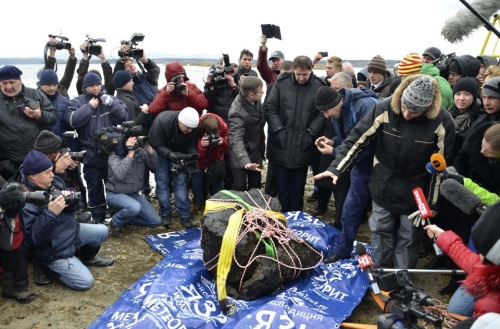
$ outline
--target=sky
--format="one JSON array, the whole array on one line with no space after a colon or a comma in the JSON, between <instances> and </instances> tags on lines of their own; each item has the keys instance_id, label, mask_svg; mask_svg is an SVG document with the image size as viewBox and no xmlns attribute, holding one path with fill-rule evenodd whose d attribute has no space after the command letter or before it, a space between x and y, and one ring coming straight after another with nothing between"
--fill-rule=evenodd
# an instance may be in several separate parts
<instances>
[{"instance_id":1,"label":"sky","mask_svg":"<svg viewBox=\"0 0 500 329\"><path fill-rule=\"evenodd\" d=\"M105 38L106 42L98 43L104 47L106 57L116 59L120 40L129 39L133 33L141 33L145 35L144 41L138 44L148 54L158 55L165 54L183 57L200 57L219 58L223 52L229 54L231 61L236 61L242 49L247 48L254 53L256 60L261 34L261 24L274 24L280 27L283 40L269 39L267 44L270 51L281 50L287 59L291 60L298 55L314 56L318 51L327 51L344 59L369 59L378 54L387 59L400 59L412 52L422 53L429 46L439 47L444 54L449 53L479 55L487 34L487 29L482 26L462 43L450 44L440 33L447 20L455 16L459 10L468 10L459 0L422 0L416 1L374 0L336 1L332 0L300 1L265 0L240 1L218 0L162 1L151 5L146 2L125 3L121 1L73 2L59 0L43 1L6 1L3 6L2 24L4 38L1 46L0 57L42 57L49 33L65 36L77 51L77 57L82 58L78 48L88 33L93 38Z\"/></svg>"}]
</instances>

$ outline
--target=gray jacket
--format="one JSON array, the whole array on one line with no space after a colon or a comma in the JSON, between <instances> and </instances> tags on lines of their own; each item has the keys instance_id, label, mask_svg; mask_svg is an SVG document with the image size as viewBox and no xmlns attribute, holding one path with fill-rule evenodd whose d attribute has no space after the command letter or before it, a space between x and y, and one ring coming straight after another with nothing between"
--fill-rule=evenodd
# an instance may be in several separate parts
<instances>
[{"instance_id":1,"label":"gray jacket","mask_svg":"<svg viewBox=\"0 0 500 329\"><path fill-rule=\"evenodd\" d=\"M159 160L158 155L154 149L152 154L148 154L146 150L140 148L135 151L133 159L125 155L125 157L118 155L114 152L110 154L108 161L108 181L106 184L107 190L111 191L114 193L130 194L137 193L145 188L145 171L149 168L153 170L157 169L159 166Z\"/></svg>"}]
</instances>

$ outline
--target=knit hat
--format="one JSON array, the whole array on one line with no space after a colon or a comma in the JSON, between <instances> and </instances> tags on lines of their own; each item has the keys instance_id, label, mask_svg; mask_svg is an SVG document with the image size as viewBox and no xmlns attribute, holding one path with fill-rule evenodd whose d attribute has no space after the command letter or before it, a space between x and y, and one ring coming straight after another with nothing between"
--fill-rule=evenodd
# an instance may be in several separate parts
<instances>
[{"instance_id":1,"label":"knit hat","mask_svg":"<svg viewBox=\"0 0 500 329\"><path fill-rule=\"evenodd\" d=\"M460 66L457 60L452 60L448 66L448 72L452 72L457 74L462 75L462 71Z\"/></svg>"},{"instance_id":2,"label":"knit hat","mask_svg":"<svg viewBox=\"0 0 500 329\"><path fill-rule=\"evenodd\" d=\"M403 76L408 75L414 73L419 73L421 70L422 64L422 60L420 56L416 53L410 53L401 60L398 65L398 75Z\"/></svg>"},{"instance_id":3,"label":"knit hat","mask_svg":"<svg viewBox=\"0 0 500 329\"><path fill-rule=\"evenodd\" d=\"M189 128L193 129L198 127L199 123L199 115L197 111L193 108L191 107L187 107L180 111L180 112L178 116L178 120Z\"/></svg>"},{"instance_id":4,"label":"knit hat","mask_svg":"<svg viewBox=\"0 0 500 329\"><path fill-rule=\"evenodd\" d=\"M172 82L178 79L178 78L185 77L185 75L183 74L177 74L173 76L172 76L169 81Z\"/></svg>"},{"instance_id":5,"label":"knit hat","mask_svg":"<svg viewBox=\"0 0 500 329\"><path fill-rule=\"evenodd\" d=\"M46 154L57 153L61 148L62 142L61 138L50 131L46 130L42 130L38 136L36 140L34 145L34 149L41 152L41 153Z\"/></svg>"},{"instance_id":6,"label":"knit hat","mask_svg":"<svg viewBox=\"0 0 500 329\"><path fill-rule=\"evenodd\" d=\"M407 109L414 112L423 112L427 110L431 105L434 99L435 88L430 76L423 76L415 80L408 85L403 92L401 99L402 105Z\"/></svg>"},{"instance_id":7,"label":"knit hat","mask_svg":"<svg viewBox=\"0 0 500 329\"><path fill-rule=\"evenodd\" d=\"M422 54L422 55L426 55L430 57L434 60L439 59L442 53L441 50L436 47L429 47L427 48L426 48Z\"/></svg>"},{"instance_id":8,"label":"knit hat","mask_svg":"<svg viewBox=\"0 0 500 329\"><path fill-rule=\"evenodd\" d=\"M0 68L0 81L9 80L20 80L20 76L24 73L22 71L15 66L11 65L6 65Z\"/></svg>"},{"instance_id":9,"label":"knit hat","mask_svg":"<svg viewBox=\"0 0 500 329\"><path fill-rule=\"evenodd\" d=\"M322 112L327 111L333 108L342 100L342 96L334 89L330 87L326 86L322 86L317 90L315 97L315 103L317 110Z\"/></svg>"},{"instance_id":10,"label":"knit hat","mask_svg":"<svg viewBox=\"0 0 500 329\"><path fill-rule=\"evenodd\" d=\"M359 81L366 82L368 79L368 68L366 67L364 68L362 68L357 74L357 80Z\"/></svg>"},{"instance_id":11,"label":"knit hat","mask_svg":"<svg viewBox=\"0 0 500 329\"><path fill-rule=\"evenodd\" d=\"M372 72L377 73L384 75L386 74L387 69L385 60L379 55L377 55L371 59L368 63L368 72Z\"/></svg>"},{"instance_id":12,"label":"knit hat","mask_svg":"<svg viewBox=\"0 0 500 329\"><path fill-rule=\"evenodd\" d=\"M500 224L497 219L500 215L500 202L497 202L492 205L488 206L485 211L480 217L473 228L471 235L472 241L476 249L480 254L484 255L486 259L495 264L500 266Z\"/></svg>"},{"instance_id":13,"label":"knit hat","mask_svg":"<svg viewBox=\"0 0 500 329\"><path fill-rule=\"evenodd\" d=\"M474 96L474 98L478 98L480 89L475 78L469 77L461 77L461 78L457 80L453 86L453 95L460 91L464 91L468 92Z\"/></svg>"},{"instance_id":14,"label":"knit hat","mask_svg":"<svg viewBox=\"0 0 500 329\"><path fill-rule=\"evenodd\" d=\"M40 173L48 169L53 166L52 161L44 154L36 150L31 150L24 158L22 166L22 171L26 176L33 175Z\"/></svg>"},{"instance_id":15,"label":"knit hat","mask_svg":"<svg viewBox=\"0 0 500 329\"><path fill-rule=\"evenodd\" d=\"M125 70L120 70L116 72L115 72L113 80L114 84L114 85L116 88L120 88L124 87L127 83L129 83L132 78L132 77L129 72L128 72Z\"/></svg>"},{"instance_id":16,"label":"knit hat","mask_svg":"<svg viewBox=\"0 0 500 329\"><path fill-rule=\"evenodd\" d=\"M57 73L54 70L50 69L46 69L41 72L39 80L38 85L57 84L59 84Z\"/></svg>"},{"instance_id":17,"label":"knit hat","mask_svg":"<svg viewBox=\"0 0 500 329\"><path fill-rule=\"evenodd\" d=\"M500 99L500 77L494 77L489 80L483 85L482 90L482 94L485 95L493 97L497 99Z\"/></svg>"},{"instance_id":18,"label":"knit hat","mask_svg":"<svg viewBox=\"0 0 500 329\"><path fill-rule=\"evenodd\" d=\"M279 51L274 51L269 58L269 60L271 60L275 58L278 58L285 59L283 52Z\"/></svg>"},{"instance_id":19,"label":"knit hat","mask_svg":"<svg viewBox=\"0 0 500 329\"><path fill-rule=\"evenodd\" d=\"M97 74L93 72L89 72L84 76L83 83L83 88L87 88L85 87L90 86L97 84L102 84L102 80Z\"/></svg>"}]
</instances>

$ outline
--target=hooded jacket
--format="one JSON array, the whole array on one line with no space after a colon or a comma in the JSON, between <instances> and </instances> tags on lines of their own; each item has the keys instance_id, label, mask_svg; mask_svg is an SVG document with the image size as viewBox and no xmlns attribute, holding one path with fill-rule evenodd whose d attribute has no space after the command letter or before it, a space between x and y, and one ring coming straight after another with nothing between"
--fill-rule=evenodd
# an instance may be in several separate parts
<instances>
[{"instance_id":1,"label":"hooded jacket","mask_svg":"<svg viewBox=\"0 0 500 329\"><path fill-rule=\"evenodd\" d=\"M200 119L198 138L197 149L199 153L199 157L198 162L200 170L205 170L212 164L216 161L220 160L224 161L224 156L227 152L229 143L228 139L229 135L229 130L228 126L221 117L215 114L211 113L205 113ZM222 144L214 146L210 145L204 149L200 144L202 138L206 133L201 127L201 123L206 116L213 116L217 119L219 127L219 131L218 135L222 138Z\"/></svg>"},{"instance_id":2,"label":"hooded jacket","mask_svg":"<svg viewBox=\"0 0 500 329\"><path fill-rule=\"evenodd\" d=\"M488 312L493 312L500 313L500 266L482 264L479 254L472 252L468 247L464 245L462 239L452 231L444 231L436 240L437 245L462 269L467 273L467 278L462 282L467 291L477 299L474 305L473 316L477 317Z\"/></svg>"},{"instance_id":3,"label":"hooded jacket","mask_svg":"<svg viewBox=\"0 0 500 329\"><path fill-rule=\"evenodd\" d=\"M392 97L382 101L356 125L337 151L337 157L327 169L337 175L351 168L364 149L377 138L376 148L371 180L369 185L372 198L378 205L394 213L401 214L409 214L417 210L417 206L412 194L412 190L417 187L421 187L425 192L431 209L438 210L439 187L442 179L436 174L430 176L425 167L433 153L441 153L449 164L453 157L455 133L453 120L446 110L441 107L441 96L439 92L435 92L433 102L423 115L410 121L405 120L401 112L401 98L404 90L411 82L424 75L416 74L409 76L402 81Z\"/></svg>"},{"instance_id":4,"label":"hooded jacket","mask_svg":"<svg viewBox=\"0 0 500 329\"><path fill-rule=\"evenodd\" d=\"M187 107L192 107L198 111L201 115L202 111L208 106L208 101L203 94L203 92L193 83L188 78L185 70L179 62L175 61L166 65L165 76L167 83L172 81L172 78L177 75L182 74L188 89L188 93L186 96L178 92L174 91L170 94L166 92L165 87L160 88L154 99L149 106L149 110L152 115L156 116L160 113L167 110L174 111L180 111Z\"/></svg>"},{"instance_id":5,"label":"hooded jacket","mask_svg":"<svg viewBox=\"0 0 500 329\"><path fill-rule=\"evenodd\" d=\"M453 58L448 65L448 68L452 65L453 61L457 63L460 69L461 76L464 77L471 77L476 78L479 72L480 68L480 62L477 58L470 55L462 55Z\"/></svg>"}]
</instances>

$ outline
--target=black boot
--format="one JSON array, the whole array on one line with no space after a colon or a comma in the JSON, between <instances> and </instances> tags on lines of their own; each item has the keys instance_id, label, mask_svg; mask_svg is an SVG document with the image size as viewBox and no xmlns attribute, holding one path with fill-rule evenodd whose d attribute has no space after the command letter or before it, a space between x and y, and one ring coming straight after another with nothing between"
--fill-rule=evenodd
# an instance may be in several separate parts
<instances>
[{"instance_id":1,"label":"black boot","mask_svg":"<svg viewBox=\"0 0 500 329\"><path fill-rule=\"evenodd\" d=\"M35 283L41 285L46 285L52 283L53 281L49 273L50 269L47 267L36 262L36 260L33 260L33 265L35 277Z\"/></svg>"},{"instance_id":2,"label":"black boot","mask_svg":"<svg viewBox=\"0 0 500 329\"><path fill-rule=\"evenodd\" d=\"M101 256L97 256L101 246L95 247L89 245L85 245L80 248L80 255L82 262L87 266L96 266L103 267L112 265L114 263L114 259L111 257Z\"/></svg>"},{"instance_id":3,"label":"black boot","mask_svg":"<svg viewBox=\"0 0 500 329\"><path fill-rule=\"evenodd\" d=\"M18 291L14 289L14 277L12 272L2 272L2 288L3 286L2 297L9 299L14 299L23 304L31 302L35 299L35 295L26 289L21 289L23 290Z\"/></svg>"}]
</instances>

